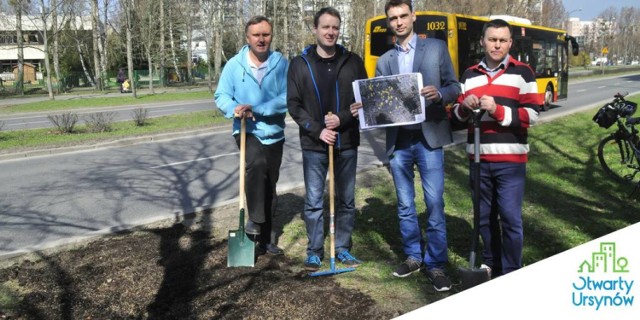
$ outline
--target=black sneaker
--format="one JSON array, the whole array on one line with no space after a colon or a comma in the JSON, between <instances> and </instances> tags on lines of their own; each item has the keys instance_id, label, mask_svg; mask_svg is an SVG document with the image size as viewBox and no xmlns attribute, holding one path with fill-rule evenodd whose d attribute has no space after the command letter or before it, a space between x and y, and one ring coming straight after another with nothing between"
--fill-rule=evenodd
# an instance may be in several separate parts
<instances>
[{"instance_id":1,"label":"black sneaker","mask_svg":"<svg viewBox=\"0 0 640 320\"><path fill-rule=\"evenodd\" d=\"M350 253L347 249L337 254L337 259L344 265L348 267L358 267L363 262L359 260L352 255Z\"/></svg>"},{"instance_id":2,"label":"black sneaker","mask_svg":"<svg viewBox=\"0 0 640 320\"><path fill-rule=\"evenodd\" d=\"M284 254L284 250L270 243L268 244L258 243L256 244L255 255L258 256L263 255L269 253L267 254L274 255L282 255Z\"/></svg>"},{"instance_id":3,"label":"black sneaker","mask_svg":"<svg viewBox=\"0 0 640 320\"><path fill-rule=\"evenodd\" d=\"M284 250L273 244L270 243L266 245L266 252L272 255L282 255L284 254Z\"/></svg>"},{"instance_id":4,"label":"black sneaker","mask_svg":"<svg viewBox=\"0 0 640 320\"><path fill-rule=\"evenodd\" d=\"M320 269L321 265L321 261L319 257L315 255L311 255L306 258L304 265L305 270L309 271L314 272Z\"/></svg>"},{"instance_id":5,"label":"black sneaker","mask_svg":"<svg viewBox=\"0 0 640 320\"><path fill-rule=\"evenodd\" d=\"M432 283L435 290L441 292L447 291L451 289L451 282L444 272L444 271L438 268L434 268L426 271L427 278L428 277Z\"/></svg>"},{"instance_id":6,"label":"black sneaker","mask_svg":"<svg viewBox=\"0 0 640 320\"><path fill-rule=\"evenodd\" d=\"M422 263L414 258L410 257L397 267L393 273L394 276L399 277L404 277L408 276L413 273L419 271Z\"/></svg>"}]
</instances>

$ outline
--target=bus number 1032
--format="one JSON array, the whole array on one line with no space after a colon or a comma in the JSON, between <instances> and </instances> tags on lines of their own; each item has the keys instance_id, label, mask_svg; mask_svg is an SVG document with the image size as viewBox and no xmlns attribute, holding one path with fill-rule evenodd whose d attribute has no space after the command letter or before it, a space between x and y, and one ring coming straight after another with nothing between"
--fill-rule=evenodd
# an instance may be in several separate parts
<instances>
[{"instance_id":1,"label":"bus number 1032","mask_svg":"<svg viewBox=\"0 0 640 320\"><path fill-rule=\"evenodd\" d=\"M445 22L443 21L436 21L432 22L428 22L426 26L427 26L427 31L434 31L441 30L445 30Z\"/></svg>"}]
</instances>

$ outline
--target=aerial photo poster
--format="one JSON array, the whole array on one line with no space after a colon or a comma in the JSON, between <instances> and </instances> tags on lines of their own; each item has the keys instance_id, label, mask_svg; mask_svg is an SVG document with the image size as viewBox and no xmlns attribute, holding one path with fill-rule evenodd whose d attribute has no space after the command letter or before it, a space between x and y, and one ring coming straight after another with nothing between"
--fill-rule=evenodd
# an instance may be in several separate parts
<instances>
[{"instance_id":1,"label":"aerial photo poster","mask_svg":"<svg viewBox=\"0 0 640 320\"><path fill-rule=\"evenodd\" d=\"M420 73L409 73L396 75L378 77L370 79L357 80L352 83L356 101L362 103L362 107L359 111L360 129L367 129L381 127L396 126L419 123L425 121L425 104L424 99L420 94L420 88L422 88L422 78Z\"/></svg>"}]
</instances>

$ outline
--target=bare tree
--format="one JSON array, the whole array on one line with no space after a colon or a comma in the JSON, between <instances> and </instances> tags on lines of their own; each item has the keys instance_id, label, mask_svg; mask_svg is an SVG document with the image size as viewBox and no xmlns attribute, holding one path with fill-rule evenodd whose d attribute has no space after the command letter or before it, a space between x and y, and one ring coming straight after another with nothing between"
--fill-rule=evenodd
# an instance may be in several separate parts
<instances>
[{"instance_id":1,"label":"bare tree","mask_svg":"<svg viewBox=\"0 0 640 320\"><path fill-rule=\"evenodd\" d=\"M83 25L82 21L83 21L82 17L76 17L70 25L73 30L75 37L74 36L76 50L77 50L79 60L84 73L86 78L90 82L92 87L96 86L93 78L90 74L87 68L84 57L85 53L83 50L84 43L81 41L78 30L79 28L77 21L77 19L80 19L80 29Z\"/></svg>"},{"instance_id":2,"label":"bare tree","mask_svg":"<svg viewBox=\"0 0 640 320\"><path fill-rule=\"evenodd\" d=\"M19 95L24 95L24 43L22 25L23 14L28 0L10 0L10 5L14 8L16 15L16 25L17 47L17 66L18 70L17 79L15 79L16 87L16 93Z\"/></svg>"},{"instance_id":3,"label":"bare tree","mask_svg":"<svg viewBox=\"0 0 640 320\"><path fill-rule=\"evenodd\" d=\"M621 7L615 26L617 35L614 39L616 58L622 60L622 64L626 64L633 60L638 54L634 49L637 45L638 41L638 34L640 31L639 27L640 23L640 10L633 7Z\"/></svg>"},{"instance_id":4,"label":"bare tree","mask_svg":"<svg viewBox=\"0 0 640 320\"><path fill-rule=\"evenodd\" d=\"M59 29L61 29L58 23L58 4L57 6L58 0L50 0L52 11L51 15L52 19L53 45L52 51L53 59L53 63L55 75L57 82L56 93L60 94L60 87L64 85L61 76L59 61L59 52L60 48L59 39Z\"/></svg>"},{"instance_id":5,"label":"bare tree","mask_svg":"<svg viewBox=\"0 0 640 320\"><path fill-rule=\"evenodd\" d=\"M201 31L205 42L207 55L206 63L209 75L208 82L209 91L213 91L213 82L218 80L220 73L221 58L222 38L223 28L221 23L223 15L223 4L221 0L199 0L199 6L202 11ZM211 61L212 54L214 58L214 65L212 65Z\"/></svg>"},{"instance_id":6,"label":"bare tree","mask_svg":"<svg viewBox=\"0 0 640 320\"><path fill-rule=\"evenodd\" d=\"M166 53L165 40L165 13L164 9L165 5L165 0L158 0L159 8L159 22L160 26L159 29L160 33L159 38L160 36L159 51L159 78L160 80L159 84L162 88L165 86L166 76L166 69L165 62L166 56L165 51Z\"/></svg>"},{"instance_id":7,"label":"bare tree","mask_svg":"<svg viewBox=\"0 0 640 320\"><path fill-rule=\"evenodd\" d=\"M137 98L137 90L136 85L134 80L133 57L133 38L132 31L133 23L134 15L133 17L134 0L121 0L121 5L123 9L125 17L126 45L127 58L128 78L130 82L130 87L134 98Z\"/></svg>"},{"instance_id":8,"label":"bare tree","mask_svg":"<svg viewBox=\"0 0 640 320\"><path fill-rule=\"evenodd\" d=\"M49 19L50 11L47 10L45 6L44 0L40 0L40 8L41 6L40 14L40 18L42 25L42 29L41 31L43 40L44 50L44 57L46 76L46 82L49 98L50 100L54 100L54 97L52 85L52 80L49 51L49 27L48 23Z\"/></svg>"},{"instance_id":9,"label":"bare tree","mask_svg":"<svg viewBox=\"0 0 640 320\"><path fill-rule=\"evenodd\" d=\"M173 10L174 6L170 6L169 9L169 26L168 24L169 32L169 36L171 51L172 59L172 63L174 67L175 72L178 81L182 81L182 77L181 77L179 68L178 67L176 51L174 32L174 27ZM176 3L175 1L174 4Z\"/></svg>"},{"instance_id":10,"label":"bare tree","mask_svg":"<svg viewBox=\"0 0 640 320\"><path fill-rule=\"evenodd\" d=\"M179 19L184 22L184 34L186 38L186 42L185 45L186 49L185 62L187 71L185 75L183 80L187 83L192 83L192 45L194 22L195 10L194 1L196 5L198 0L181 0L176 2L180 9L179 13Z\"/></svg>"},{"instance_id":11,"label":"bare tree","mask_svg":"<svg viewBox=\"0 0 640 320\"><path fill-rule=\"evenodd\" d=\"M139 14L136 20L138 22L139 34L145 53L148 65L149 79L149 89L151 93L154 93L153 82L153 62L152 53L156 47L157 40L155 32L158 28L156 17L158 13L157 10L157 2L153 0L138 0L135 12Z\"/></svg>"},{"instance_id":12,"label":"bare tree","mask_svg":"<svg viewBox=\"0 0 640 320\"><path fill-rule=\"evenodd\" d=\"M564 6L561 0L543 0L541 15L539 24L543 26L554 28L562 28L565 18L567 14L565 10Z\"/></svg>"},{"instance_id":13,"label":"bare tree","mask_svg":"<svg viewBox=\"0 0 640 320\"><path fill-rule=\"evenodd\" d=\"M100 35L99 27L100 21L98 11L99 13L99 7L98 0L91 0L92 31L93 41L93 53L94 73L96 89L102 91L103 89L100 67L99 50L99 39Z\"/></svg>"},{"instance_id":14,"label":"bare tree","mask_svg":"<svg viewBox=\"0 0 640 320\"><path fill-rule=\"evenodd\" d=\"M100 20L100 14L98 17L99 21L98 26L98 52L100 64L99 65L101 77L108 77L108 71L107 73L108 63L108 56L106 48L106 34L105 27L108 23L109 17L109 9L108 11L110 0L102 0L102 20ZM108 80L108 78L102 79L105 84Z\"/></svg>"}]
</instances>

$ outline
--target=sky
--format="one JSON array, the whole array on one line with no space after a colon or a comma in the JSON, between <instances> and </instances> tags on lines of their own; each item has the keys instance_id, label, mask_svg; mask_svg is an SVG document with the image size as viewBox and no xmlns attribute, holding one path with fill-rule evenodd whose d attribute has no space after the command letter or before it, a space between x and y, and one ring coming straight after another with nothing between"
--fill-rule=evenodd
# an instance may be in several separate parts
<instances>
[{"instance_id":1,"label":"sky","mask_svg":"<svg viewBox=\"0 0 640 320\"><path fill-rule=\"evenodd\" d=\"M562 0L567 13L574 11L569 15L572 17L577 17L584 21L593 20L603 11L610 7L615 7L617 13L623 7L635 7L640 9L640 0ZM581 8L581 11L576 11Z\"/></svg>"}]
</instances>

